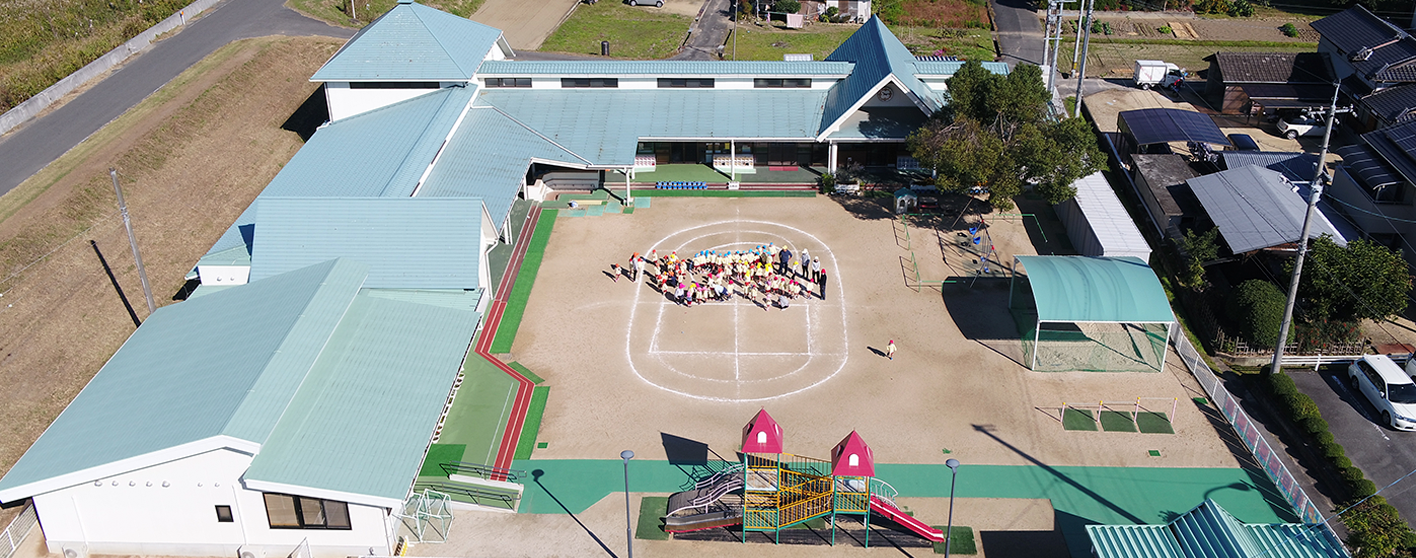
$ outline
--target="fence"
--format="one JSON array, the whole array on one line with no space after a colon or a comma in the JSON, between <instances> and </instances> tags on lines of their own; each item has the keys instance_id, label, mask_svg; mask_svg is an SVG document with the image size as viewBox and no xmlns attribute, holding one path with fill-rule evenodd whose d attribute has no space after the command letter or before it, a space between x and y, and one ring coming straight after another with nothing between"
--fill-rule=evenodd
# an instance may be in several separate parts
<instances>
[{"instance_id":1,"label":"fence","mask_svg":"<svg viewBox=\"0 0 1416 558\"><path fill-rule=\"evenodd\" d=\"M33 504L29 504L10 524L4 531L4 536L0 538L0 558L9 558L16 550L19 545L37 523L37 516Z\"/></svg>"},{"instance_id":2,"label":"fence","mask_svg":"<svg viewBox=\"0 0 1416 558\"><path fill-rule=\"evenodd\" d=\"M1181 359L1251 452L1255 460L1289 503L1298 513L1303 523L1312 524L1324 521L1322 514L1280 459L1281 452L1275 451L1240 406L1238 400L1228 391L1190 343L1179 327L1175 327L1174 346ZM1324 528L1331 531L1330 527L1324 524Z\"/></svg>"}]
</instances>

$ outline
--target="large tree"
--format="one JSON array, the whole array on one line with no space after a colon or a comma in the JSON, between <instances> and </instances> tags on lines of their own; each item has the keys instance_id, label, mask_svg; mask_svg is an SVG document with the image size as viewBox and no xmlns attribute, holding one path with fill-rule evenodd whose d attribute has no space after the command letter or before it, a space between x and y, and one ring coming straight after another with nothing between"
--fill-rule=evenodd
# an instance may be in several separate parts
<instances>
[{"instance_id":1,"label":"large tree","mask_svg":"<svg viewBox=\"0 0 1416 558\"><path fill-rule=\"evenodd\" d=\"M1350 241L1345 249L1326 236L1313 241L1302 275L1299 292L1304 302L1304 310L1310 320L1333 320L1344 321L1360 319L1380 320L1400 313L1405 310L1412 285L1411 276L1406 263L1399 254L1379 244L1361 239Z\"/></svg>"},{"instance_id":2,"label":"large tree","mask_svg":"<svg viewBox=\"0 0 1416 558\"><path fill-rule=\"evenodd\" d=\"M1059 203L1074 196L1076 190L1070 186L1076 179L1104 168L1105 159L1088 124L1077 118L1049 119L1047 108L1050 99L1040 69L1035 65L1019 64L1007 77L994 74L975 61L968 61L948 82L948 106L908 138L912 155L924 166L938 171L937 186L944 191L964 192L977 187L987 189L990 203L1000 209L1012 208L1012 200L1030 182L1049 203Z\"/></svg>"}]
</instances>

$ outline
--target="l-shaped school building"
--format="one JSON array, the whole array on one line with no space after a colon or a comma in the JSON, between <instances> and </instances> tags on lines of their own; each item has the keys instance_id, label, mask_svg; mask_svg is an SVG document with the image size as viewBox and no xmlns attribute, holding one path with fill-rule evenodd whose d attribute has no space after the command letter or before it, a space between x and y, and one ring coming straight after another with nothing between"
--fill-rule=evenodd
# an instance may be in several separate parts
<instances>
[{"instance_id":1,"label":"l-shaped school building","mask_svg":"<svg viewBox=\"0 0 1416 558\"><path fill-rule=\"evenodd\" d=\"M401 511L435 432L453 396L457 376L487 307L491 285L490 249L506 239L512 204L517 198L546 199L550 173L597 171L610 188L679 164L711 165L728 175L834 169L847 163L907 169L912 163L903 146L907 135L943 106L946 81L962 63L918 60L878 19L871 19L823 61L518 61L499 30L404 0L353 37L311 79L323 83L331 116L197 264L190 276L201 284L190 299L153 312L0 481L0 503L32 499L49 549L71 558L101 554L282 556L304 542L316 556L387 555L395 550Z\"/></svg>"}]
</instances>

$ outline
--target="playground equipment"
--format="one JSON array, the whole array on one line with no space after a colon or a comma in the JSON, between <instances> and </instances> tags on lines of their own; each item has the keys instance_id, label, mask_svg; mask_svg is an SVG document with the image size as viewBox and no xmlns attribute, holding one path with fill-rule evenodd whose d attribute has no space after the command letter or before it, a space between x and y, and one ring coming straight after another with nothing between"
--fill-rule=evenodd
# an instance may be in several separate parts
<instances>
[{"instance_id":1,"label":"playground equipment","mask_svg":"<svg viewBox=\"0 0 1416 558\"><path fill-rule=\"evenodd\" d=\"M1058 420L1065 430L1117 430L1154 433L1158 432L1173 433L1173 424L1178 408L1178 397L1139 397L1132 401L1100 401L1095 404L1084 404L1063 402L1059 410ZM1120 417L1124 419L1119 428L1114 421L1108 426L1105 419L1108 414L1114 417ZM1158 421L1164 423L1162 430L1156 430L1153 424ZM1164 410L1164 403L1171 403L1168 416ZM1084 427L1078 426L1076 417L1081 417ZM1151 426L1141 423L1150 422ZM1073 417L1069 422L1069 416Z\"/></svg>"},{"instance_id":2,"label":"playground equipment","mask_svg":"<svg viewBox=\"0 0 1416 558\"><path fill-rule=\"evenodd\" d=\"M744 543L749 531L773 532L778 543L783 529L815 519L830 517L834 545L838 515L860 515L867 528L864 543L868 548L870 513L883 516L932 542L944 542L944 534L900 510L895 503L896 489L875 477L873 452L854 430L832 449L830 461L784 453L783 432L779 424L763 409L743 428L742 461L695 484L694 488L670 496L664 530L679 533L741 524Z\"/></svg>"},{"instance_id":3,"label":"playground equipment","mask_svg":"<svg viewBox=\"0 0 1416 558\"><path fill-rule=\"evenodd\" d=\"M393 514L404 525L414 538L412 542L427 543L446 543L453 516L450 506L450 498L448 494L425 488L421 493L416 491L405 501L402 507ZM407 547L401 542L401 546Z\"/></svg>"}]
</instances>

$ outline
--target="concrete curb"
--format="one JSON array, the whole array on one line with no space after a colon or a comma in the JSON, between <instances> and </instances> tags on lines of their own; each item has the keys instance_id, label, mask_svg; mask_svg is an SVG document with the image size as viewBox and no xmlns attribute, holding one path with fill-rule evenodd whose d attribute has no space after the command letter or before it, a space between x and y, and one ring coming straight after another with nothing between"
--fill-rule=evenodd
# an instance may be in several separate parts
<instances>
[{"instance_id":1,"label":"concrete curb","mask_svg":"<svg viewBox=\"0 0 1416 558\"><path fill-rule=\"evenodd\" d=\"M186 21L195 17L223 0L196 0L175 14L163 20L15 107L0 116L0 136L31 119L80 86L145 50L161 35L185 25Z\"/></svg>"}]
</instances>

